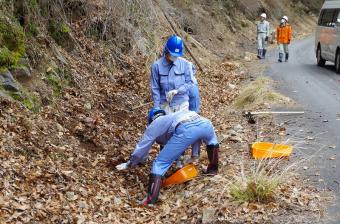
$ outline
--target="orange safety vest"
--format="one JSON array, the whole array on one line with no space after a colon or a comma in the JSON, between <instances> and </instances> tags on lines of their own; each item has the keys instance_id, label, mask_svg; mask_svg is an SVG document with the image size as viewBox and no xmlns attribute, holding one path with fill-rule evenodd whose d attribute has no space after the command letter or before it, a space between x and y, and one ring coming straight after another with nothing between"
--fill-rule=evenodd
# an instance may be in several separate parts
<instances>
[{"instance_id":1,"label":"orange safety vest","mask_svg":"<svg viewBox=\"0 0 340 224\"><path fill-rule=\"evenodd\" d=\"M292 29L290 25L288 24L284 25L286 26L279 26L277 29L277 43L280 44L289 44L292 38Z\"/></svg>"}]
</instances>

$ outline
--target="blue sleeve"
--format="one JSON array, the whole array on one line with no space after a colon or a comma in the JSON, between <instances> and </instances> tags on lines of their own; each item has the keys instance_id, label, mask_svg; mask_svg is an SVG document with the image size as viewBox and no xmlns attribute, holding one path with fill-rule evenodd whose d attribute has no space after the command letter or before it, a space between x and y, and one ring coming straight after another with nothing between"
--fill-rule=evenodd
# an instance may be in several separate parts
<instances>
[{"instance_id":1,"label":"blue sleeve","mask_svg":"<svg viewBox=\"0 0 340 224\"><path fill-rule=\"evenodd\" d=\"M193 82L195 85L199 85L198 84L196 76L196 72L197 72L196 68L194 64L191 64L192 69L192 73L193 77L192 75Z\"/></svg>"},{"instance_id":2,"label":"blue sleeve","mask_svg":"<svg viewBox=\"0 0 340 224\"><path fill-rule=\"evenodd\" d=\"M160 88L159 77L159 73L157 64L153 64L151 70L151 84L152 96L154 104L154 108L160 108Z\"/></svg>"},{"instance_id":3,"label":"blue sleeve","mask_svg":"<svg viewBox=\"0 0 340 224\"><path fill-rule=\"evenodd\" d=\"M193 75L196 76L197 69L196 68L194 64L192 62L191 66L192 66Z\"/></svg>"},{"instance_id":4,"label":"blue sleeve","mask_svg":"<svg viewBox=\"0 0 340 224\"><path fill-rule=\"evenodd\" d=\"M185 73L184 71L185 79L185 84L181 86L178 90L179 93L182 94L183 94L189 91L194 85L193 76L194 76L193 72L192 64L190 63L186 63L185 68Z\"/></svg>"},{"instance_id":5,"label":"blue sleeve","mask_svg":"<svg viewBox=\"0 0 340 224\"><path fill-rule=\"evenodd\" d=\"M147 155L157 138L167 133L168 130L172 123L172 119L168 119L170 115L166 116L163 116L158 118L149 125L145 131L143 136L136 146L134 151L131 156L130 159L131 166L135 166L142 162L147 156Z\"/></svg>"}]
</instances>

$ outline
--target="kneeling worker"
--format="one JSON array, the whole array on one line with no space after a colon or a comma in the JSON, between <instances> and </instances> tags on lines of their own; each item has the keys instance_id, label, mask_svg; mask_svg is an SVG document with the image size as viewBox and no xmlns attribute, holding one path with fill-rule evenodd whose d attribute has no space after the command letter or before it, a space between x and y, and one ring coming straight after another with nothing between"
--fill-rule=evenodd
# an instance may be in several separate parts
<instances>
[{"instance_id":1,"label":"kneeling worker","mask_svg":"<svg viewBox=\"0 0 340 224\"><path fill-rule=\"evenodd\" d=\"M218 168L218 156L219 146L216 134L210 120L203 117L192 111L180 111L173 114L166 115L164 110L154 109L149 112L149 122L150 124L145 131L144 135L137 145L128 162L121 164L116 167L118 170L122 170L135 167L146 160L149 151L155 142L163 144L166 143L164 147L153 162L147 196L142 203L145 205L156 203L162 183L162 179L174 161L176 161L185 151L188 147L196 142L203 141L207 146L207 151L209 163L206 173L212 175L217 174Z\"/></svg>"}]
</instances>

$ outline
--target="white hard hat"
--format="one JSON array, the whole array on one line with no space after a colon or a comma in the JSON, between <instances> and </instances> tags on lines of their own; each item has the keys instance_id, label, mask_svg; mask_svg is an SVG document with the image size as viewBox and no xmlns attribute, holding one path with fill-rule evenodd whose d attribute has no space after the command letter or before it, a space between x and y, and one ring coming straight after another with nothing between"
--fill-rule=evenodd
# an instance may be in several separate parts
<instances>
[{"instance_id":1,"label":"white hard hat","mask_svg":"<svg viewBox=\"0 0 340 224\"><path fill-rule=\"evenodd\" d=\"M287 16L283 16L282 19L286 20L287 23L288 21L288 17Z\"/></svg>"},{"instance_id":2,"label":"white hard hat","mask_svg":"<svg viewBox=\"0 0 340 224\"><path fill-rule=\"evenodd\" d=\"M282 18L280 21L281 24L286 23L286 20Z\"/></svg>"},{"instance_id":3,"label":"white hard hat","mask_svg":"<svg viewBox=\"0 0 340 224\"><path fill-rule=\"evenodd\" d=\"M266 13L262 13L260 16L260 17L267 18L267 17Z\"/></svg>"}]
</instances>

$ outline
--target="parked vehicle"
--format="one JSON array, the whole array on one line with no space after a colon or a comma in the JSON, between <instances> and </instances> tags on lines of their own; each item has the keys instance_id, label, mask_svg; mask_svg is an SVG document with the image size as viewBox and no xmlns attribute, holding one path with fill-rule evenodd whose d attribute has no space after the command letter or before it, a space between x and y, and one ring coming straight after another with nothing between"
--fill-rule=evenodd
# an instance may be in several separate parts
<instances>
[{"instance_id":1,"label":"parked vehicle","mask_svg":"<svg viewBox=\"0 0 340 224\"><path fill-rule=\"evenodd\" d=\"M320 12L318 23L316 31L315 45L315 49L317 60L317 65L321 67L325 65L326 61L334 62L336 72L340 75L340 0L326 0Z\"/></svg>"}]
</instances>

